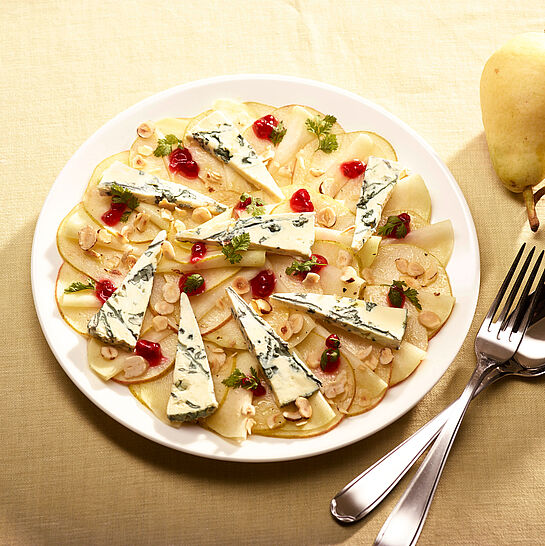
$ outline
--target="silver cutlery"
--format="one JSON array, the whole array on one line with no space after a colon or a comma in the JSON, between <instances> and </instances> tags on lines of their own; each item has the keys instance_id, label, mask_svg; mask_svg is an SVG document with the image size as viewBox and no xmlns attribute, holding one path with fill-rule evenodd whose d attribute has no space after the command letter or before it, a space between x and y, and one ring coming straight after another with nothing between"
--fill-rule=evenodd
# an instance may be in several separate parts
<instances>
[{"instance_id":1,"label":"silver cutlery","mask_svg":"<svg viewBox=\"0 0 545 546\"><path fill-rule=\"evenodd\" d=\"M351 481L332 499L330 507L332 515L341 523L353 523L362 519L379 505L435 439L446 421L454 403L443 411L374 464ZM527 378L533 378L545 375L545 313L545 294L541 293L540 301L536 301L536 307L531 322L531 326L524 337L515 358L499 365L486 375L475 392L475 397L486 388L500 379L511 375ZM528 304L528 299L522 303Z\"/></svg>"},{"instance_id":2,"label":"silver cutlery","mask_svg":"<svg viewBox=\"0 0 545 546\"><path fill-rule=\"evenodd\" d=\"M509 360L515 355L532 316L536 300L540 297L545 277L543 273L527 309L521 306L515 312L511 313L516 297L524 301L530 292L543 258L543 251L536 260L519 297L519 291L530 267L535 251L535 247L530 251L509 292L507 292L525 249L525 245L522 245L487 314L475 338L476 368L462 394L451 410L445 424L416 474L380 531L375 541L375 546L403 546L414 545L417 541L423 526L443 469L462 419L475 392L482 379L500 363Z\"/></svg>"}]
</instances>

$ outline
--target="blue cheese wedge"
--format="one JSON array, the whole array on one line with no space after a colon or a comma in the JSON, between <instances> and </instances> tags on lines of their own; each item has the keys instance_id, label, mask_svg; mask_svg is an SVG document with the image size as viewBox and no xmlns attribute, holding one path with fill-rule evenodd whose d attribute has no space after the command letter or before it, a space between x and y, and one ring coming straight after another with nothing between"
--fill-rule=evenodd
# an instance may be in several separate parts
<instances>
[{"instance_id":1,"label":"blue cheese wedge","mask_svg":"<svg viewBox=\"0 0 545 546\"><path fill-rule=\"evenodd\" d=\"M145 203L154 204L165 202L181 208L189 208L206 207L214 214L220 214L229 208L211 198L182 185L161 179L151 174L130 167L117 160L105 170L98 185L98 189L101 194L111 195L111 185L116 184L136 196L138 200Z\"/></svg>"},{"instance_id":2,"label":"blue cheese wedge","mask_svg":"<svg viewBox=\"0 0 545 546\"><path fill-rule=\"evenodd\" d=\"M232 121L227 118L221 111L214 111L199 121L192 129L190 134L192 138L198 142L204 150L214 155L237 172L251 183L275 197L279 201L284 199L283 193L254 149L240 133Z\"/></svg>"},{"instance_id":3,"label":"blue cheese wedge","mask_svg":"<svg viewBox=\"0 0 545 546\"><path fill-rule=\"evenodd\" d=\"M206 417L215 411L218 407L209 365L205 349L196 319L187 295L183 291L180 300L180 323L178 333L178 343L173 374L173 382L167 406L167 418L174 422L193 421L197 419Z\"/></svg>"},{"instance_id":4,"label":"blue cheese wedge","mask_svg":"<svg viewBox=\"0 0 545 546\"><path fill-rule=\"evenodd\" d=\"M245 233L249 233L250 241L250 248L264 250L281 254L295 254L310 257L315 238L315 212L308 213L283 213L243 218L220 223L211 221L192 229L181 231L176 234L176 240L183 242L201 241L223 245L227 244L235 237Z\"/></svg>"},{"instance_id":5,"label":"blue cheese wedge","mask_svg":"<svg viewBox=\"0 0 545 546\"><path fill-rule=\"evenodd\" d=\"M140 257L123 281L121 285L90 320L88 324L88 333L107 344L133 349L139 337L144 317L152 291L153 283L162 244L166 240L167 231L161 231Z\"/></svg>"},{"instance_id":6,"label":"blue cheese wedge","mask_svg":"<svg viewBox=\"0 0 545 546\"><path fill-rule=\"evenodd\" d=\"M389 198L396 184L402 169L398 163L385 159L374 157L369 157L359 200L356 207L355 227L352 242L352 248L356 251L360 250L366 242L375 232L381 217L383 209Z\"/></svg>"},{"instance_id":7,"label":"blue cheese wedge","mask_svg":"<svg viewBox=\"0 0 545 546\"><path fill-rule=\"evenodd\" d=\"M303 361L290 351L287 343L280 338L268 323L263 320L230 286L226 290L231 300L231 308L233 316L239 325L249 349L257 359L280 406L293 402L299 397L308 397L320 388L321 383L307 367Z\"/></svg>"},{"instance_id":8,"label":"blue cheese wedge","mask_svg":"<svg viewBox=\"0 0 545 546\"><path fill-rule=\"evenodd\" d=\"M396 348L400 346L407 324L407 309L382 306L373 303L357 299L310 293L275 293L272 298L287 305L293 306L347 331L361 336L388 347Z\"/></svg>"}]
</instances>

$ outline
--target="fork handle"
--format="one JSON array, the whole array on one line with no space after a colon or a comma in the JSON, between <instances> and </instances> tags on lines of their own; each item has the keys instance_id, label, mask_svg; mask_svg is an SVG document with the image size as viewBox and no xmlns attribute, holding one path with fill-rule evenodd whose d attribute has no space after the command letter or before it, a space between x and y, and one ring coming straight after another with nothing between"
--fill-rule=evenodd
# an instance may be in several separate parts
<instances>
[{"instance_id":1,"label":"fork handle","mask_svg":"<svg viewBox=\"0 0 545 546\"><path fill-rule=\"evenodd\" d=\"M448 419L434 444L405 492L380 531L375 542L375 546L412 546L416 543L422 529L447 458L464 415L476 389L484 376L495 363L485 358L480 358L477 367L462 394L450 411Z\"/></svg>"},{"instance_id":2,"label":"fork handle","mask_svg":"<svg viewBox=\"0 0 545 546\"><path fill-rule=\"evenodd\" d=\"M342 523L353 523L363 518L375 509L405 475L438 435L448 418L456 401L449 406L375 463L348 483L331 501L330 509L333 516ZM506 375L503 371L496 367L487 374L474 393L475 398L484 388Z\"/></svg>"}]
</instances>

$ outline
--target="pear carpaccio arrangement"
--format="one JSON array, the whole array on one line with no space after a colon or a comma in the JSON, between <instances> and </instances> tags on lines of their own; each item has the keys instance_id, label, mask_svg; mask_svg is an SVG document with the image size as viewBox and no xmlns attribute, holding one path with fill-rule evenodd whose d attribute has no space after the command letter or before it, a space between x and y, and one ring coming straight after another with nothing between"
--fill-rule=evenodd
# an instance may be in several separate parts
<instances>
[{"instance_id":1,"label":"pear carpaccio arrangement","mask_svg":"<svg viewBox=\"0 0 545 546\"><path fill-rule=\"evenodd\" d=\"M56 286L57 305L65 321L87 339L88 366L103 380L121 383L160 420L175 427L195 423L231 440L244 441L250 434L301 439L327 432L344 419L373 409L391 388L409 376L425 358L428 342L449 318L454 301L445 267L453 247L453 232L450 220L430 224L431 200L423 178L398 162L395 150L382 136L366 131L345 132L332 114L323 114L305 105L276 106L219 99L212 108L192 118L169 118L142 122L135 130L136 139L129 150L107 158L97 166L80 201L58 228L57 245L63 260Z\"/></svg>"}]
</instances>

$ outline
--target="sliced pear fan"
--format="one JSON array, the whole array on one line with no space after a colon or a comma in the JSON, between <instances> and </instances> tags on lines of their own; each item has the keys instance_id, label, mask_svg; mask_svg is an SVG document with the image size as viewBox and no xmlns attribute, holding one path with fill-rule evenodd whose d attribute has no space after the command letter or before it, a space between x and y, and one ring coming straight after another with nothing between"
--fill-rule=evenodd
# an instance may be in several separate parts
<instances>
[{"instance_id":1,"label":"sliced pear fan","mask_svg":"<svg viewBox=\"0 0 545 546\"><path fill-rule=\"evenodd\" d=\"M371 267L379 251L379 248L382 241L382 238L378 236L371 236L365 243L361 249L357 253L358 258L361 270Z\"/></svg>"},{"instance_id":2,"label":"sliced pear fan","mask_svg":"<svg viewBox=\"0 0 545 546\"><path fill-rule=\"evenodd\" d=\"M454 240L454 233L451 220L446 220L423 227L410 232L404 239L385 239L384 243L400 244L399 243L414 245L432 253L440 262L443 266L447 265L453 250Z\"/></svg>"}]
</instances>

